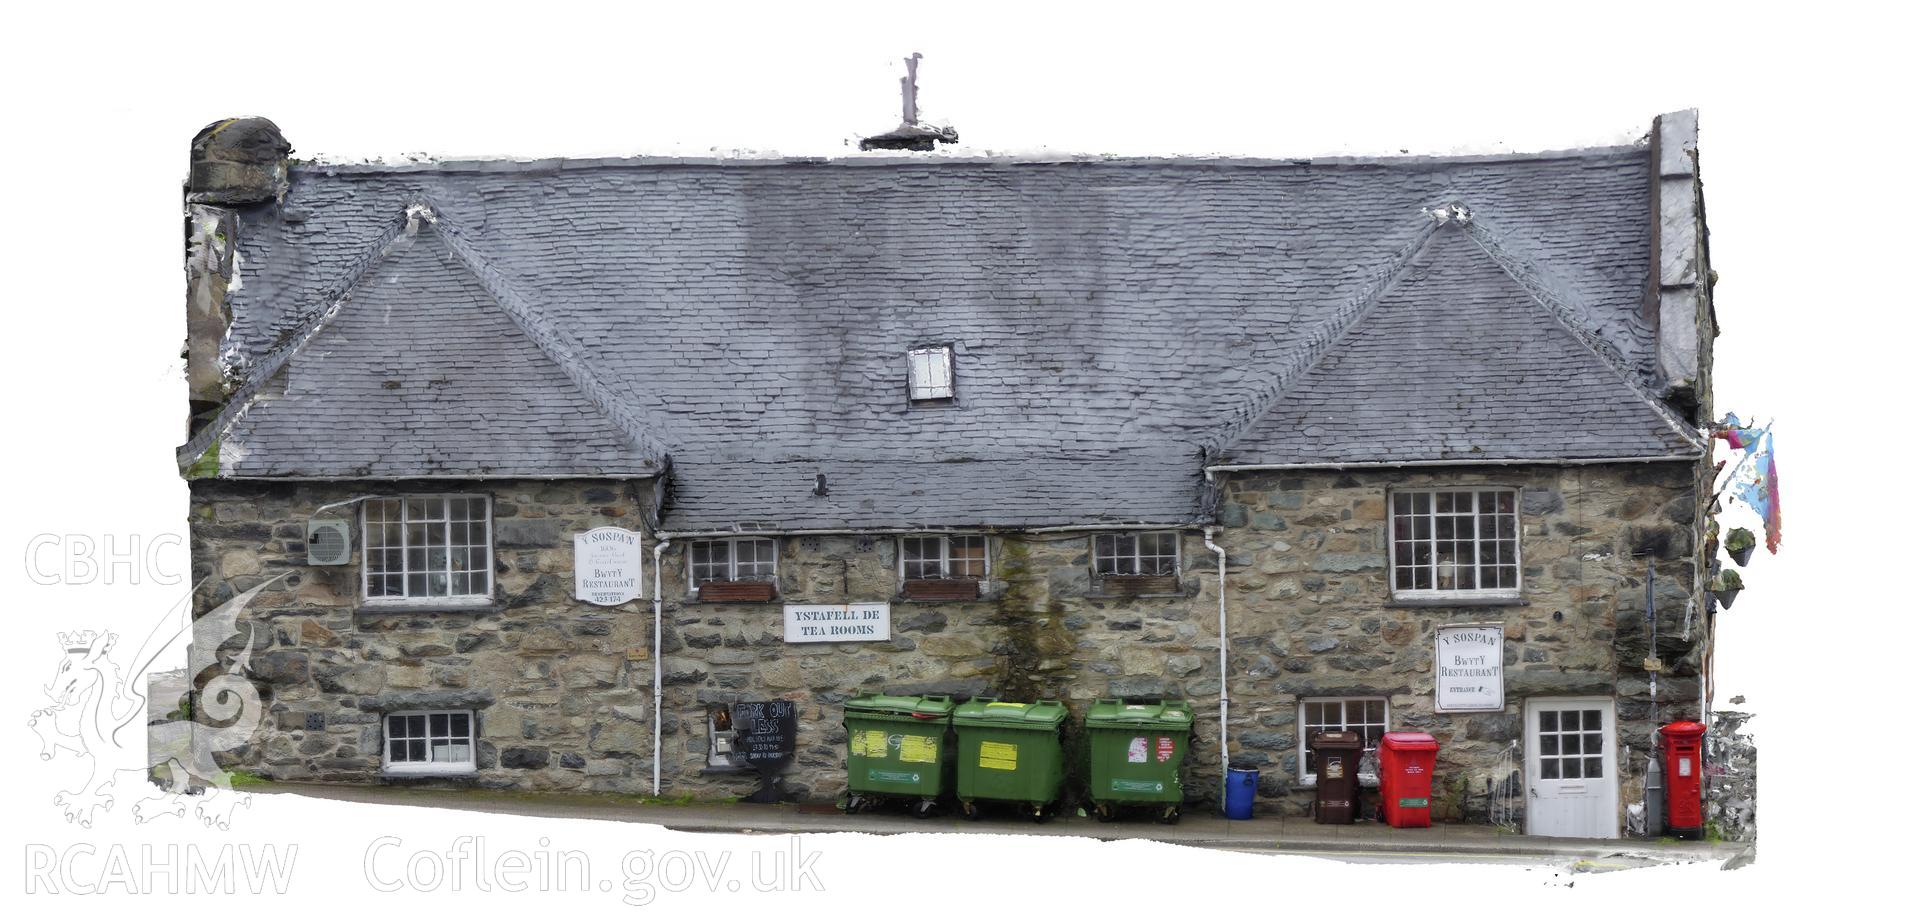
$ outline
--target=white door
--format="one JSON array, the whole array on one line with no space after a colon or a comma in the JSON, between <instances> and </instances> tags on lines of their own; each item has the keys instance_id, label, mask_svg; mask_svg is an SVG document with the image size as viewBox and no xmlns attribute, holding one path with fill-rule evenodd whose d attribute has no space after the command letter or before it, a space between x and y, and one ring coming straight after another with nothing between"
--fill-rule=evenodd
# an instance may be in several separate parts
<instances>
[{"instance_id":1,"label":"white door","mask_svg":"<svg viewBox=\"0 0 1920 919\"><path fill-rule=\"evenodd\" d=\"M1604 698L1571 698L1563 699L1530 699L1526 705L1526 741L1528 794L1526 803L1527 831L1531 835L1591 838L1615 838L1619 837L1617 757L1615 751L1615 716L1612 700Z\"/></svg>"}]
</instances>

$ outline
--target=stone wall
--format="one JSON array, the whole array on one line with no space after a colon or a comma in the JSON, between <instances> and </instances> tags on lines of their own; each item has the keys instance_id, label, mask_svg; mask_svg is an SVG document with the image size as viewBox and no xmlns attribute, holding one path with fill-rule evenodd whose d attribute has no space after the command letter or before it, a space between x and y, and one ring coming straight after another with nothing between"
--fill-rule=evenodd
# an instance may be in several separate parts
<instances>
[{"instance_id":1,"label":"stone wall","mask_svg":"<svg viewBox=\"0 0 1920 919\"><path fill-rule=\"evenodd\" d=\"M1647 558L1655 562L1661 638L1660 720L1693 716L1701 629L1696 615L1689 642L1680 640L1692 577L1693 468L1682 463L1470 471L1238 474L1225 480L1218 543L1228 552L1232 762L1259 770L1267 809L1300 812L1308 799L1298 784L1298 699L1324 695L1387 696L1393 728L1431 731L1442 743L1436 806L1442 819L1484 819L1486 782L1501 750L1520 737L1521 702L1530 695L1616 696L1622 740L1641 753L1655 719L1646 681L1642 601ZM193 483L195 566L221 584L201 608L282 569L295 577L254 605L267 634L254 672L269 683L270 732L236 760L275 778L354 782L378 781L379 711L403 707L477 707L481 716L480 772L466 784L637 793L651 787L651 623L643 601L606 609L571 599L571 534L599 525L641 526L649 492L620 483L483 483L434 489L492 494L495 508L497 604L486 611L391 614L361 609L358 565L307 568L302 533L313 508L366 491L343 487ZM701 603L688 587L683 540L670 545L664 559L663 792L701 796L737 796L755 787L750 775L706 768L708 707L743 699L793 699L801 708L797 756L786 786L799 797L828 800L844 789L840 703L859 691L1066 699L1078 718L1093 699L1116 696L1188 698L1199 716L1188 791L1210 799L1219 785L1216 561L1197 532L1183 535L1181 584L1166 596L1105 597L1090 574L1090 533L996 534L989 539L993 575L978 601L919 602L897 599L897 540L891 536L805 536L780 540L778 602ZM1525 605L1430 608L1391 604L1385 564L1387 488L1400 485L1506 485L1521 488ZM1451 622L1506 624L1507 711L1447 716L1432 712L1433 629ZM787 645L779 602L826 603L891 601L891 641ZM1637 773L1622 784L1622 804L1638 798Z\"/></svg>"},{"instance_id":2,"label":"stone wall","mask_svg":"<svg viewBox=\"0 0 1920 919\"><path fill-rule=\"evenodd\" d=\"M1309 796L1291 790L1298 786L1298 699L1319 696L1386 696L1391 729L1428 731L1440 742L1434 805L1438 819L1482 819L1500 751L1522 739L1522 705L1529 696L1615 696L1621 764L1642 759L1656 716L1642 661L1647 655L1644 603L1647 562L1654 562L1659 646L1659 721L1696 716L1703 612L1687 623L1687 600L1693 594L1692 525L1697 511L1691 464L1643 465L1241 474L1228 481L1221 511L1230 558L1229 587L1232 642L1232 760L1236 766L1261 769L1260 795L1291 811L1304 811ZM1413 606L1392 603L1386 565L1386 497L1391 486L1476 486L1519 488L1524 605ZM1438 625L1495 622L1505 625L1505 712L1444 715L1433 711L1433 636ZM1638 766L1622 772L1621 804L1639 797Z\"/></svg>"},{"instance_id":3,"label":"stone wall","mask_svg":"<svg viewBox=\"0 0 1920 919\"><path fill-rule=\"evenodd\" d=\"M269 714L257 743L233 752L230 763L276 779L358 783L380 781L381 711L428 708L474 708L478 714L477 774L462 783L541 790L637 791L650 776L651 626L645 600L612 608L572 600L572 533L599 526L641 527L647 492L614 482L437 483L422 492L491 495L495 549L495 600L485 610L399 611L368 609L361 601L358 526L352 565L307 567L304 524L318 507L362 495L407 493L380 485L270 485L198 480L191 483L194 578L213 578L196 602L202 611L278 573L291 576L257 597L244 619L261 629L251 667ZM358 520L350 505L324 514Z\"/></svg>"}]
</instances>

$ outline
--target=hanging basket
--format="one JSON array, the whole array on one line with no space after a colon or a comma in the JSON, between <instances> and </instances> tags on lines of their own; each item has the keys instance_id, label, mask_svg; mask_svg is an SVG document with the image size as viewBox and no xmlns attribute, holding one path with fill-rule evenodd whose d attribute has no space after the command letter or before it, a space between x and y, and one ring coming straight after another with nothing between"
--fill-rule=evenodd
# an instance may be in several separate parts
<instances>
[{"instance_id":1,"label":"hanging basket","mask_svg":"<svg viewBox=\"0 0 1920 919\"><path fill-rule=\"evenodd\" d=\"M1741 588L1732 588L1728 589L1717 589L1711 592L1722 609L1730 609L1733 604L1735 599L1740 592Z\"/></svg>"},{"instance_id":2,"label":"hanging basket","mask_svg":"<svg viewBox=\"0 0 1920 919\"><path fill-rule=\"evenodd\" d=\"M1735 528L1729 532L1724 544L1728 554L1737 565L1745 567L1753 554L1757 541L1753 532L1746 528Z\"/></svg>"}]
</instances>

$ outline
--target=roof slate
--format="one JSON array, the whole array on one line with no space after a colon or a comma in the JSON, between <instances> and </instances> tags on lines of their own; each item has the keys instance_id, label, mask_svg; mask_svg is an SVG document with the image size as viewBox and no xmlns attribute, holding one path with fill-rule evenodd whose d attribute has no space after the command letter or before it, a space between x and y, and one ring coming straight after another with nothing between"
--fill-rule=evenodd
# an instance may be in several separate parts
<instances>
[{"instance_id":1,"label":"roof slate","mask_svg":"<svg viewBox=\"0 0 1920 919\"><path fill-rule=\"evenodd\" d=\"M231 292L230 355L243 372L318 316L408 208L425 202L443 224L362 276L341 313L268 383L222 439L223 475L647 475L656 450L673 459L669 529L710 530L767 521L807 529L943 525L1031 526L1196 520L1205 513L1200 455L1232 428L1263 431L1237 441L1237 455L1287 440L1263 414L1331 323L1377 295L1435 227L1425 208L1460 200L1499 231L1504 258L1549 269L1552 292L1579 306L1580 332L1642 386L1654 384L1653 333L1639 313L1649 269L1647 149L1637 146L1528 157L1321 163L944 161L936 158L874 162L495 164L482 168L296 166L286 200L240 213L243 284ZM954 346L958 395L951 405L912 405L905 397L905 351L936 341ZM1546 456L1594 406L1542 398L1537 427L1511 429L1517 451ZM1384 422L1340 455L1453 458L1459 438L1391 436ZM1611 422L1594 426L1582 449L1599 455L1646 456L1648 431ZM1486 275L1450 313L1464 327L1512 311ZM1566 396L1626 400L1634 390L1568 386ZM829 497L811 496L815 472L829 475ZM1386 296L1446 294L1415 283ZM1480 438L1480 419L1464 419L1466 440ZM1397 404L1354 393L1376 412ZM380 386L397 368L402 388Z\"/></svg>"}]
</instances>

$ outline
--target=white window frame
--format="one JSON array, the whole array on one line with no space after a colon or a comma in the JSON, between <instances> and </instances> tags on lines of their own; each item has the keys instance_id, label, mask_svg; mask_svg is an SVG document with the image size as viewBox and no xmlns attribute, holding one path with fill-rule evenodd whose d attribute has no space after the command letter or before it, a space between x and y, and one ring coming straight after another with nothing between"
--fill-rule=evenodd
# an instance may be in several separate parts
<instances>
[{"instance_id":1,"label":"white window frame","mask_svg":"<svg viewBox=\"0 0 1920 919\"><path fill-rule=\"evenodd\" d=\"M971 580L984 582L989 579L992 569L992 556L991 541L985 534L967 533L947 534L929 533L925 534L909 534L900 536L896 542L897 574L900 583L904 584L908 579L905 573L905 545L907 539L939 539L941 548L940 564L942 575L930 580ZM979 577L965 576L955 577L952 573L952 542L953 538L977 538L981 540L982 552L982 573Z\"/></svg>"},{"instance_id":2,"label":"white window frame","mask_svg":"<svg viewBox=\"0 0 1920 919\"><path fill-rule=\"evenodd\" d=\"M739 544L764 541L771 544L773 549L772 571L766 578L752 578L747 580L754 583L765 582L778 583L780 545L778 539L773 537L748 536L744 537L720 537L709 539L697 539L689 541L685 557L689 592L697 591L702 582L696 578L693 546L702 543L725 543L728 547L727 578L723 580L716 579L711 583L731 583L740 581L738 574L740 562L738 550Z\"/></svg>"},{"instance_id":3,"label":"white window frame","mask_svg":"<svg viewBox=\"0 0 1920 919\"><path fill-rule=\"evenodd\" d=\"M1478 599L1517 599L1524 594L1524 533L1520 510L1520 489L1511 486L1471 485L1390 488L1387 498L1387 541L1388 581L1393 598L1410 600L1429 599L1473 600ZM1468 517L1474 521L1475 530L1471 555L1474 561L1476 585L1480 583L1479 554L1481 543L1477 502L1481 493L1502 493L1512 496L1514 528L1514 587L1460 589L1430 588L1400 588L1398 550L1400 543L1396 534L1396 498L1400 495L1425 494L1429 496L1427 512L1430 544L1436 538L1438 514L1433 496L1444 492L1467 492L1473 494L1476 511ZM1431 568L1431 581L1438 584L1437 552Z\"/></svg>"},{"instance_id":4,"label":"white window frame","mask_svg":"<svg viewBox=\"0 0 1920 919\"><path fill-rule=\"evenodd\" d=\"M478 742L478 714L476 710L407 710L386 712L381 715L381 761L383 773L393 775L427 775L466 774L476 772L479 753ZM436 715L459 715L467 717L466 738L469 754L466 762L394 762L391 755L390 718L423 716L429 733L422 737L428 741L429 756L431 756L431 740L439 736L431 734L432 718ZM443 736L450 740L457 736L450 733Z\"/></svg>"},{"instance_id":5,"label":"white window frame","mask_svg":"<svg viewBox=\"0 0 1920 919\"><path fill-rule=\"evenodd\" d=\"M495 551L492 523L492 500L490 495L475 493L435 493L380 496L361 502L361 562L362 599L367 605L418 606L486 606L493 603ZM403 542L400 552L402 567L400 571L403 590L412 572L406 567L409 548L404 543L408 526L405 515L408 501L421 499L468 500L479 499L484 512L484 533L485 565L469 573L470 578L484 571L485 585L482 591L440 596L376 596L371 593L373 573L369 554L372 543L368 536L368 510L374 502L396 501L400 504L402 516L400 526ZM452 545L451 534L452 516L450 512L444 526L448 527L446 547ZM451 585L451 555L449 551L447 574Z\"/></svg>"},{"instance_id":6,"label":"white window frame","mask_svg":"<svg viewBox=\"0 0 1920 919\"><path fill-rule=\"evenodd\" d=\"M953 349L949 344L909 349L908 354L908 379L909 399L914 402L930 402L954 399L955 395L953 364Z\"/></svg>"},{"instance_id":7,"label":"white window frame","mask_svg":"<svg viewBox=\"0 0 1920 919\"><path fill-rule=\"evenodd\" d=\"M1094 534L1089 542L1092 571L1095 578L1144 576L1149 577L1178 577L1183 568L1182 544L1181 533L1171 530L1105 531ZM1142 555L1139 550L1139 539L1146 536L1168 536L1173 540L1172 569L1162 574L1148 574L1140 571ZM1099 551L1100 542L1102 538L1124 539L1132 542L1131 555L1118 553L1111 556L1102 556ZM1132 574L1101 571L1101 561L1102 557L1120 559L1132 557L1135 570ZM1166 557L1156 554L1148 557L1157 558Z\"/></svg>"},{"instance_id":8,"label":"white window frame","mask_svg":"<svg viewBox=\"0 0 1920 919\"><path fill-rule=\"evenodd\" d=\"M1347 704L1353 702L1369 703L1378 701L1382 706L1381 734L1392 731L1392 706L1389 698L1385 696L1337 696L1319 697L1299 697L1296 712L1296 724L1298 737L1297 772L1301 784L1317 784L1317 773L1308 771L1309 745L1312 734L1325 730L1353 730L1347 718ZM1310 704L1326 704L1339 703L1341 713L1341 726L1337 728L1319 727L1309 728L1306 707ZM1362 752L1373 751L1377 745L1367 745ZM1369 723L1362 721L1359 726L1365 727Z\"/></svg>"}]
</instances>

